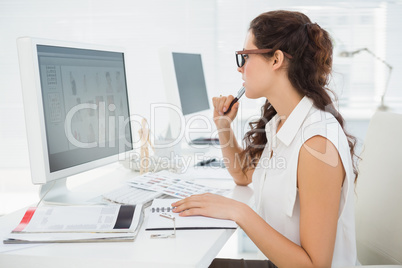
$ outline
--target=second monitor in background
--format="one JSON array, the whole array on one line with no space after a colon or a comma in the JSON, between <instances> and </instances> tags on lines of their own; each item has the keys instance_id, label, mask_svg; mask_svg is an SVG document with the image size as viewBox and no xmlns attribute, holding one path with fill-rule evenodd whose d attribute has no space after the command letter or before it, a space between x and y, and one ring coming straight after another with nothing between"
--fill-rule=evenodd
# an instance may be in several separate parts
<instances>
[{"instance_id":1,"label":"second monitor in background","mask_svg":"<svg viewBox=\"0 0 402 268\"><path fill-rule=\"evenodd\" d=\"M183 115L187 115L210 109L203 67L202 63L201 54L196 54L172 52L172 56L173 60L178 91Z\"/></svg>"},{"instance_id":2,"label":"second monitor in background","mask_svg":"<svg viewBox=\"0 0 402 268\"><path fill-rule=\"evenodd\" d=\"M219 140L215 137L212 137L212 130L210 127L210 105L207 90L201 54L197 53L180 52L169 50L161 50L160 57L161 61L161 65L167 97L169 104L173 105L169 111L169 125L168 138L184 137L185 130L189 128L193 130L198 127L201 132L191 131L190 139L190 143L197 144L218 144Z\"/></svg>"}]
</instances>

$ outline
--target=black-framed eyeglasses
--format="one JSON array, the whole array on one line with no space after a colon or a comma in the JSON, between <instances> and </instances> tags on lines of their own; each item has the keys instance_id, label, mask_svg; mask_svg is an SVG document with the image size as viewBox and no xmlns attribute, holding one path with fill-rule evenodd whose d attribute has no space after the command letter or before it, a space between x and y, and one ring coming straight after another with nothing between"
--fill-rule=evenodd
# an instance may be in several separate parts
<instances>
[{"instance_id":1,"label":"black-framed eyeglasses","mask_svg":"<svg viewBox=\"0 0 402 268\"><path fill-rule=\"evenodd\" d=\"M240 68L244 66L246 59L245 60L245 55L252 54L263 54L271 52L274 49L253 49L249 50L235 51L236 61L238 67ZM293 57L289 54L285 52L282 51L287 58L292 59Z\"/></svg>"}]
</instances>

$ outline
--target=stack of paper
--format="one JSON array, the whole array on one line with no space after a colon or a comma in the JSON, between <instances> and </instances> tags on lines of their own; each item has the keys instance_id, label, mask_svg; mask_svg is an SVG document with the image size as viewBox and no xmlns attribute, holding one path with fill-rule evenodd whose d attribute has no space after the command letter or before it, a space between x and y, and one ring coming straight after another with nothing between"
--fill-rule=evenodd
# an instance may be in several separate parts
<instances>
[{"instance_id":1,"label":"stack of paper","mask_svg":"<svg viewBox=\"0 0 402 268\"><path fill-rule=\"evenodd\" d=\"M20 223L3 242L7 244L18 243L55 243L72 242L133 241L137 235L142 217L142 205L130 206L132 205L97 205L95 206L46 206L29 208Z\"/></svg>"}]
</instances>

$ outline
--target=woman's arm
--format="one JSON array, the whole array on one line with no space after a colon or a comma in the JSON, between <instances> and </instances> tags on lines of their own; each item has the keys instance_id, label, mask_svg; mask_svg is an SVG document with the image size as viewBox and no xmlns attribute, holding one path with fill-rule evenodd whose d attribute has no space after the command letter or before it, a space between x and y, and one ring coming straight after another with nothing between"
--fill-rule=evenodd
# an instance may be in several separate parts
<instances>
[{"instance_id":1,"label":"woman's arm","mask_svg":"<svg viewBox=\"0 0 402 268\"><path fill-rule=\"evenodd\" d=\"M219 139L221 147L223 157L225 165L237 185L246 186L252 182L252 175L255 169L248 170L245 175L242 170L242 166L244 161L245 160L240 158L240 154L243 150L238 144L234 136L233 131L230 126L226 129L219 129Z\"/></svg>"},{"instance_id":2,"label":"woman's arm","mask_svg":"<svg viewBox=\"0 0 402 268\"><path fill-rule=\"evenodd\" d=\"M315 136L306 142L300 150L298 168L298 182L300 202L300 236L301 246L294 243L275 230L248 206L240 202L220 196L209 194L194 196L177 202L172 205L177 207L175 211L180 212L182 216L199 215L235 220L264 254L276 265L280 267L331 267L335 242L341 189L345 173L337 150L326 138Z\"/></svg>"},{"instance_id":3,"label":"woman's arm","mask_svg":"<svg viewBox=\"0 0 402 268\"><path fill-rule=\"evenodd\" d=\"M251 178L254 170L248 170L245 175L242 171L243 162L244 160L240 158L240 154L243 150L239 145L236 139L233 131L231 127L231 124L237 114L239 103L236 103L232 108L230 112L226 115L223 114L229 106L231 101L233 100L233 96L213 98L214 112L214 121L217 127L221 149L225 165L233 178L236 184L241 185L247 185L251 182Z\"/></svg>"}]
</instances>

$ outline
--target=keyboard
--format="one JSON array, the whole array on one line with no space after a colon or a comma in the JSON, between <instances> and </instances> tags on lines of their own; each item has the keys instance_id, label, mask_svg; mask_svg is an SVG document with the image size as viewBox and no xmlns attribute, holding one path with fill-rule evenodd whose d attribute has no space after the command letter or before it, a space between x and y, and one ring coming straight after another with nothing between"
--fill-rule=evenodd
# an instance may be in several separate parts
<instances>
[{"instance_id":1,"label":"keyboard","mask_svg":"<svg viewBox=\"0 0 402 268\"><path fill-rule=\"evenodd\" d=\"M128 205L145 204L150 203L153 199L158 198L163 196L163 194L158 192L151 191L130 186L131 185L125 185L121 187L106 193L102 195L103 199L109 202L121 204L130 204Z\"/></svg>"}]
</instances>

